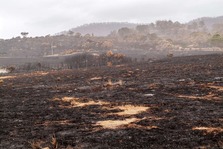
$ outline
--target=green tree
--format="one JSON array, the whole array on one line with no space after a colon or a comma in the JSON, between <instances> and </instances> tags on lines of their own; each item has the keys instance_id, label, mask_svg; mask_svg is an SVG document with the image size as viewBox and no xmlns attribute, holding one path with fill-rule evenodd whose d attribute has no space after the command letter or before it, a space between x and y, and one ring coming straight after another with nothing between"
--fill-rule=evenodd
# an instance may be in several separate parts
<instances>
[{"instance_id":1,"label":"green tree","mask_svg":"<svg viewBox=\"0 0 223 149\"><path fill-rule=\"evenodd\" d=\"M214 34L211 39L210 42L211 40L211 45L219 47L223 47L223 37L219 34Z\"/></svg>"}]
</instances>

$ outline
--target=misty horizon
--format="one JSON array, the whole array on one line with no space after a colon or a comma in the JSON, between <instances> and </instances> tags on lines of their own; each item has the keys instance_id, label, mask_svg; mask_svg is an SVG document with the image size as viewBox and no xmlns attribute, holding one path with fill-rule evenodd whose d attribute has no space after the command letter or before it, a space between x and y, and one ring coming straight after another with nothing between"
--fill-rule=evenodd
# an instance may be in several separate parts
<instances>
[{"instance_id":1,"label":"misty horizon","mask_svg":"<svg viewBox=\"0 0 223 149\"><path fill-rule=\"evenodd\" d=\"M41 34L32 34L34 33L27 31L29 30L21 30L21 32L18 32L18 34L14 36L10 37L2 38L1 36L0 39L9 39L14 38L20 36L21 36L22 31L23 32L25 32L29 33L28 37L38 37L50 35L54 36L55 35L59 34L61 32L66 31L70 31L68 30L72 29L85 26L93 24L99 24L103 23L108 24L112 23L129 24L127 23L132 24L138 25L145 24L149 24L154 23L155 25L156 21L167 21L178 22L182 24L185 24L197 19L206 18L217 18L222 16L215 16L211 17L207 16L202 16L204 17L195 18L191 20L186 21L188 22L183 22L176 20L166 19L156 20L152 22L134 22L128 21L130 22L124 21L115 21L99 22L91 22L83 24L78 25L68 28L64 28L63 30L59 30L54 32Z\"/></svg>"},{"instance_id":2,"label":"misty horizon","mask_svg":"<svg viewBox=\"0 0 223 149\"><path fill-rule=\"evenodd\" d=\"M202 0L194 1L190 0L186 1L178 0L179 1L167 0L159 0L155 1L149 0L132 0L130 1L124 0L104 2L103 0L89 1L90 0L74 1L68 0L63 2L56 0L32 0L34 1L22 0L18 1L12 0L1 2L0 9L0 38L6 39L19 36L21 32L29 32L29 36L33 37L36 36L44 36L49 34L53 35L59 32L80 26L84 24L103 22L117 22L142 23L153 23L158 20L172 20L173 22L177 21L181 23L186 23L194 19L205 17L215 17L223 15L221 7L223 2L219 0Z\"/></svg>"}]
</instances>

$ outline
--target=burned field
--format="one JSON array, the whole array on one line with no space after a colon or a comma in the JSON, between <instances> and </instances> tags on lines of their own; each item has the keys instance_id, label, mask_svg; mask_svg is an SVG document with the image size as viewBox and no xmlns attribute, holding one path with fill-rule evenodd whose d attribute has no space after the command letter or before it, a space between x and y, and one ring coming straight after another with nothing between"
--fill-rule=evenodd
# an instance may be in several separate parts
<instances>
[{"instance_id":1,"label":"burned field","mask_svg":"<svg viewBox=\"0 0 223 149\"><path fill-rule=\"evenodd\" d=\"M1 83L0 90L0 148L4 149L35 148L72 148L77 149L84 148L94 149L115 148L189 148L223 148L223 55L209 55L207 56L197 56L174 58L147 63L143 63L90 69L84 70L68 70L26 73L10 74L10 76L0 76Z\"/></svg>"}]
</instances>

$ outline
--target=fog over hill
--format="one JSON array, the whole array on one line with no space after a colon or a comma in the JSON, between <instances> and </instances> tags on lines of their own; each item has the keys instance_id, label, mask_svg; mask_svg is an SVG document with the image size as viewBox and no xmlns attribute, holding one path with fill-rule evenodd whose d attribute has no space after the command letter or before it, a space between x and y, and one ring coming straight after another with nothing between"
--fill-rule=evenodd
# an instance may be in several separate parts
<instances>
[{"instance_id":1,"label":"fog over hill","mask_svg":"<svg viewBox=\"0 0 223 149\"><path fill-rule=\"evenodd\" d=\"M58 34L68 34L69 31L71 31L75 33L81 33L82 35L89 34L94 34L94 36L106 36L112 32L112 31L117 30L124 27L133 28L134 28L138 25L136 23L120 22L107 22L103 23L94 23L86 24L73 28L72 28L68 31L64 31Z\"/></svg>"},{"instance_id":2,"label":"fog over hill","mask_svg":"<svg viewBox=\"0 0 223 149\"><path fill-rule=\"evenodd\" d=\"M147 60L164 58L168 56L179 56L194 55L216 53L223 52L223 24L221 21L223 17L211 18L203 18L197 19L188 23L181 23L177 21L165 20L158 20L154 23L141 24L127 23L117 23L113 22L109 23L93 23L84 25L59 33L56 35L50 35L38 37L29 37L29 32L23 32L18 37L6 40L0 40L0 64L2 65L18 64L18 58L21 64L24 59L24 63L32 62L36 58L37 58L36 62L40 63L40 60L45 62L45 60L54 59L54 63L59 62L56 58L63 58L59 60L63 64L64 56L75 55L80 56L76 54L87 53L93 54L93 56L103 54L112 51L116 57L121 57L115 54L122 54L135 60L140 60L147 61ZM206 24L212 24L212 28Z\"/></svg>"},{"instance_id":3,"label":"fog over hill","mask_svg":"<svg viewBox=\"0 0 223 149\"><path fill-rule=\"evenodd\" d=\"M140 23L136 23L120 22L102 22L98 23L94 23L86 24L72 28L66 31L59 32L57 35L61 35L62 34L66 35L70 33L68 32L71 31L74 33L80 33L83 35L88 34L92 34L95 36L105 36L109 35L112 31L117 31L121 28L125 27L130 28L134 28L138 25L140 25ZM218 28L221 26L223 26L223 16L220 16L216 17L204 17L198 18L188 22L189 23L184 23L190 25L195 23L199 25L199 24L203 23L207 29L211 30L214 29ZM142 23L145 25L154 24L152 23ZM166 20L161 20L164 21L168 21Z\"/></svg>"},{"instance_id":4,"label":"fog over hill","mask_svg":"<svg viewBox=\"0 0 223 149\"><path fill-rule=\"evenodd\" d=\"M195 22L197 22L197 23L201 21L203 21L206 26L206 28L207 26L209 30L210 29L216 26L217 25L223 25L223 16L220 16L216 17L204 17L196 19L193 20L188 23L191 24Z\"/></svg>"}]
</instances>

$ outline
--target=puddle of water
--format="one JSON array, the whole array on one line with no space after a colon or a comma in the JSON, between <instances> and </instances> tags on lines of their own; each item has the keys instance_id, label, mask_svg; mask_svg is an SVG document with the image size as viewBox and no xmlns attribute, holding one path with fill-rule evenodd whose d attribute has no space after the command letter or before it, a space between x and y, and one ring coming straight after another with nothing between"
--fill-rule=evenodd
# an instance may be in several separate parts
<instances>
[{"instance_id":1,"label":"puddle of water","mask_svg":"<svg viewBox=\"0 0 223 149\"><path fill-rule=\"evenodd\" d=\"M155 95L153 94L145 94L142 96L147 97L153 97Z\"/></svg>"}]
</instances>

